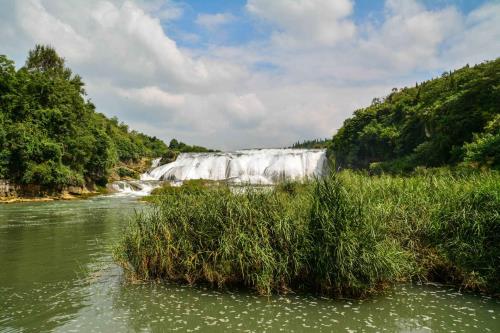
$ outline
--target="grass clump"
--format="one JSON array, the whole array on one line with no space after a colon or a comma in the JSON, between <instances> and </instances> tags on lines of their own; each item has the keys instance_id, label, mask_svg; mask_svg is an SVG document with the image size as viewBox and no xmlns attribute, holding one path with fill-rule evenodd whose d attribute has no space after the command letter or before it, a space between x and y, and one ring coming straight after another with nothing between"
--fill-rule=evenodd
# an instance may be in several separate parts
<instances>
[{"instance_id":1,"label":"grass clump","mask_svg":"<svg viewBox=\"0 0 500 333\"><path fill-rule=\"evenodd\" d=\"M498 293L500 281L500 175L490 172L455 174L448 170L437 172L420 172L410 177L374 176L347 171L305 183L282 183L272 189L247 188L235 192L225 185L198 181L189 182L181 187L162 187L151 197L152 207L147 212L138 214L127 228L115 250L115 258L136 279L162 279L193 283L209 283L217 287L236 285L255 289L261 294L294 290L314 290L328 295L354 297L366 295L392 283L402 280L436 281L456 284L458 287Z\"/></svg>"},{"instance_id":2,"label":"grass clump","mask_svg":"<svg viewBox=\"0 0 500 333\"><path fill-rule=\"evenodd\" d=\"M337 295L343 295L356 296L365 294L381 283L393 281L398 278L403 276L409 268L406 255L398 243L390 240L386 235L385 226L378 221L365 218L363 207L357 197L352 195L340 177L332 176L316 181L313 188L309 220L310 235L312 247L310 253L309 263L316 286L323 291L332 291Z\"/></svg>"},{"instance_id":3,"label":"grass clump","mask_svg":"<svg viewBox=\"0 0 500 333\"><path fill-rule=\"evenodd\" d=\"M448 283L463 289L470 289L496 293L500 292L500 175L495 172L459 172L445 169L423 170L409 177L399 177L384 175L370 177L358 173L344 172L342 176L350 194L360 199L360 204L364 212L364 218L384 225L388 237L398 242L409 255L412 268L409 277L415 280Z\"/></svg>"},{"instance_id":4,"label":"grass clump","mask_svg":"<svg viewBox=\"0 0 500 333\"><path fill-rule=\"evenodd\" d=\"M160 278L187 282L191 284L198 282L209 282L220 287L230 284L241 284L253 287L265 295L273 290L285 289L293 277L300 275L302 266L304 249L308 247L304 232L306 216L303 204L300 200L291 205L287 194L275 192L271 193L250 189L241 194L235 195L225 186L212 186L199 190L183 186L174 190L163 191L152 212L137 216L126 232L117 251L120 262L124 263L135 277L141 279Z\"/></svg>"},{"instance_id":5,"label":"grass clump","mask_svg":"<svg viewBox=\"0 0 500 333\"><path fill-rule=\"evenodd\" d=\"M317 289L327 294L358 296L377 289L384 281L398 278L404 264L397 255L397 244L392 244L383 238L380 228L366 223L352 198L348 198L342 183L335 174L327 179L307 184L289 183L278 186L272 190L257 189L249 187L237 194L232 192L225 186L196 186L189 184L179 187L163 187L154 198L152 211L138 215L128 228L115 252L116 259L137 279L165 279L192 283L207 282L220 287L228 285L240 285L253 288L261 294L269 294L274 291L282 292L291 289Z\"/></svg>"}]
</instances>

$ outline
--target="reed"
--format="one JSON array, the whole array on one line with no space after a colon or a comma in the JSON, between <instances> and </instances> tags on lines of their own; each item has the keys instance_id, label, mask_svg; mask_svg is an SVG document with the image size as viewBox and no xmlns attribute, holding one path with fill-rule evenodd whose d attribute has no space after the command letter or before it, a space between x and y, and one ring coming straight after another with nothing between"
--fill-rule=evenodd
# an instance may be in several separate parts
<instances>
[{"instance_id":1,"label":"reed","mask_svg":"<svg viewBox=\"0 0 500 333\"><path fill-rule=\"evenodd\" d=\"M190 283L209 283L216 287L235 285L254 289L261 294L301 289L318 291L324 294L350 297L363 296L401 280L428 280L452 283L464 288L498 292L500 259L500 176L494 173L457 174L448 171L432 172L423 171L410 177L373 176L347 171L305 183L287 182L270 189L248 187L236 192L221 184L197 181L178 188L164 187L149 198L151 208L135 216L125 231L114 252L115 258L133 278L142 280L163 279Z\"/></svg>"},{"instance_id":2,"label":"reed","mask_svg":"<svg viewBox=\"0 0 500 333\"><path fill-rule=\"evenodd\" d=\"M350 194L359 198L365 220L380 221L385 227L388 237L397 241L410 256L410 262L413 268L409 277L414 280L439 282L453 284L462 289L470 289L498 293L500 289L500 174L493 172L458 172L445 169L423 170L409 177L397 177L385 175L372 177L350 172L343 173L342 177Z\"/></svg>"}]
</instances>

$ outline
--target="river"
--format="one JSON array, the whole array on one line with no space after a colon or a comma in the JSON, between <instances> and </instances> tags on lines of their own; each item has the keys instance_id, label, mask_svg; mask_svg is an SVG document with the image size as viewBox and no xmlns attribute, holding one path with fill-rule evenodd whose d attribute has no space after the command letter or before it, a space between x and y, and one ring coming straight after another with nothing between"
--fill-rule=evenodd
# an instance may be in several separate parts
<instances>
[{"instance_id":1,"label":"river","mask_svg":"<svg viewBox=\"0 0 500 333\"><path fill-rule=\"evenodd\" d=\"M236 331L299 332L337 331L348 332L500 332L500 301L484 296L460 293L447 287L402 285L390 289L385 294L364 300L333 300L305 294L290 294L286 296L260 297L248 291L215 291L203 288L159 283L131 283L125 280L122 270L112 261L111 248L131 215L146 207L132 196L97 196L89 200L0 205L0 332L82 332L173 331L232 332Z\"/></svg>"}]
</instances>

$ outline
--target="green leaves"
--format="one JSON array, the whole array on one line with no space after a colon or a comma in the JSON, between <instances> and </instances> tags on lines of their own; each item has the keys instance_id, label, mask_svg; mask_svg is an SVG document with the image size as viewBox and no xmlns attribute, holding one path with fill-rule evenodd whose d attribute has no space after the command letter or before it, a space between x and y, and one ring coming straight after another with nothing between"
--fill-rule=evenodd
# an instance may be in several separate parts
<instances>
[{"instance_id":1,"label":"green leaves","mask_svg":"<svg viewBox=\"0 0 500 333\"><path fill-rule=\"evenodd\" d=\"M466 67L411 88L404 88L393 92L385 98L376 100L371 106L354 112L354 117L346 120L343 126L333 137L332 150L338 165L343 167L360 168L367 168L374 163L388 171L393 171L404 161L405 172L419 166L429 166L455 165L463 161L474 161L487 166L495 166L499 158L495 134L481 136L488 121L500 113L500 58L471 68ZM476 143L466 144L474 139Z\"/></svg>"},{"instance_id":2,"label":"green leaves","mask_svg":"<svg viewBox=\"0 0 500 333\"><path fill-rule=\"evenodd\" d=\"M84 84L80 76L74 75L54 49L48 46L37 45L29 54L25 67L16 71L13 62L4 56L0 56L0 178L7 178L15 182L43 185L55 189L63 185L81 185L85 183L97 183L102 185L106 184L109 169L119 162L136 161L143 157L160 157L168 150L165 144L160 140L129 130L127 126L115 119L111 120L95 112L95 106L84 98Z\"/></svg>"},{"instance_id":3,"label":"green leaves","mask_svg":"<svg viewBox=\"0 0 500 333\"><path fill-rule=\"evenodd\" d=\"M493 168L500 168L500 115L498 115L486 125L484 133L474 135L474 140L470 143L465 144L465 161L471 163L476 163L481 166L485 166Z\"/></svg>"}]
</instances>

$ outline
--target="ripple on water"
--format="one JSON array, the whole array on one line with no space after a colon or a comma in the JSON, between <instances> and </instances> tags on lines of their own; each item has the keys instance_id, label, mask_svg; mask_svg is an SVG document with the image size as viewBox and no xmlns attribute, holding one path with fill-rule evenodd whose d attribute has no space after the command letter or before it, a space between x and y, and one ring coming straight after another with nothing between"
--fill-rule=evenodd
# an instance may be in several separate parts
<instances>
[{"instance_id":1,"label":"ripple on water","mask_svg":"<svg viewBox=\"0 0 500 333\"><path fill-rule=\"evenodd\" d=\"M337 331L370 332L384 331L391 332L500 332L499 301L488 297L463 294L447 287L400 285L382 295L364 300L337 300L300 294L278 295L263 298L245 291L230 291L224 292L167 284L131 284L124 281L121 269L114 265L109 250L131 210L143 206L126 199L106 198L81 202L11 205L0 211L0 331L111 332L131 331L232 332L326 332Z\"/></svg>"}]
</instances>

